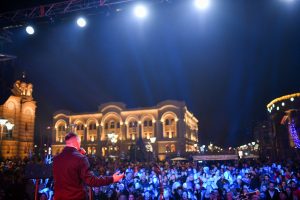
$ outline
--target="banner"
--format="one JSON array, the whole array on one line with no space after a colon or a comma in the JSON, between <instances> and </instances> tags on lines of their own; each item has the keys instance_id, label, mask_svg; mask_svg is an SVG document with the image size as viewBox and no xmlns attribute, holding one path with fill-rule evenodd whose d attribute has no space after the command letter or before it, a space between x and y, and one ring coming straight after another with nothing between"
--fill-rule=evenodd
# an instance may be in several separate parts
<instances>
[{"instance_id":1,"label":"banner","mask_svg":"<svg viewBox=\"0 0 300 200\"><path fill-rule=\"evenodd\" d=\"M235 155L201 155L193 156L193 160L197 161L200 160L207 160L205 161L210 160L238 160L238 155L234 154Z\"/></svg>"}]
</instances>

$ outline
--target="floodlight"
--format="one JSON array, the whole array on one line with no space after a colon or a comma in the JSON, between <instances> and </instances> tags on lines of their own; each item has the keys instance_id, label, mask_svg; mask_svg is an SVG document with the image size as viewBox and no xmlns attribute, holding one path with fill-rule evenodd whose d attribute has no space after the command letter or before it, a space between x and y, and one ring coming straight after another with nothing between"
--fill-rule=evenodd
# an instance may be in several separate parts
<instances>
[{"instance_id":1,"label":"floodlight","mask_svg":"<svg viewBox=\"0 0 300 200\"><path fill-rule=\"evenodd\" d=\"M204 10L208 8L210 4L210 0L195 0L194 3L197 9L198 8L199 9Z\"/></svg>"},{"instance_id":2,"label":"floodlight","mask_svg":"<svg viewBox=\"0 0 300 200\"><path fill-rule=\"evenodd\" d=\"M87 23L85 18L81 17L77 19L77 25L82 28L86 26Z\"/></svg>"},{"instance_id":3,"label":"floodlight","mask_svg":"<svg viewBox=\"0 0 300 200\"><path fill-rule=\"evenodd\" d=\"M143 5L137 5L136 7L135 5L134 12L135 16L139 18L143 18L147 17L148 13L148 11L147 7L146 7Z\"/></svg>"},{"instance_id":4,"label":"floodlight","mask_svg":"<svg viewBox=\"0 0 300 200\"><path fill-rule=\"evenodd\" d=\"M34 32L35 32L33 27L31 26L27 26L26 28L26 32L30 35L34 34Z\"/></svg>"}]
</instances>

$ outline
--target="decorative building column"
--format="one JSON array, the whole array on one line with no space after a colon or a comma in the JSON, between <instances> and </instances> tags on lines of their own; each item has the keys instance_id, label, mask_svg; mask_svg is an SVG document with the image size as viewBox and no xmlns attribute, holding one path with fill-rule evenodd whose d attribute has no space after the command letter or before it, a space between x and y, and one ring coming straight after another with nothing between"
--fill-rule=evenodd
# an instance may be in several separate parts
<instances>
[{"instance_id":1,"label":"decorative building column","mask_svg":"<svg viewBox=\"0 0 300 200\"><path fill-rule=\"evenodd\" d=\"M142 130L141 121L138 121L138 128L139 138L143 139L142 138Z\"/></svg>"},{"instance_id":2,"label":"decorative building column","mask_svg":"<svg viewBox=\"0 0 300 200\"><path fill-rule=\"evenodd\" d=\"M158 138L160 139L164 138L164 121L160 121L160 123L158 127L157 126L158 134Z\"/></svg>"},{"instance_id":3,"label":"decorative building column","mask_svg":"<svg viewBox=\"0 0 300 200\"><path fill-rule=\"evenodd\" d=\"M119 126L119 131L118 135L119 133L118 140L119 141L125 140L124 139L123 126L123 124L121 120L120 119Z\"/></svg>"},{"instance_id":4,"label":"decorative building column","mask_svg":"<svg viewBox=\"0 0 300 200\"><path fill-rule=\"evenodd\" d=\"M101 126L98 124L96 124L97 136L97 141L101 141Z\"/></svg>"},{"instance_id":5,"label":"decorative building column","mask_svg":"<svg viewBox=\"0 0 300 200\"><path fill-rule=\"evenodd\" d=\"M129 134L128 127L128 123L126 121L125 123L126 137L126 139L131 140L133 138L129 138L131 137L127 134Z\"/></svg>"},{"instance_id":6,"label":"decorative building column","mask_svg":"<svg viewBox=\"0 0 300 200\"><path fill-rule=\"evenodd\" d=\"M88 143L87 138L87 126L88 125L84 124L84 147L87 148L87 141ZM86 148L86 150L87 150L87 149Z\"/></svg>"},{"instance_id":7,"label":"decorative building column","mask_svg":"<svg viewBox=\"0 0 300 200\"><path fill-rule=\"evenodd\" d=\"M87 141L87 125L84 125L84 141L88 142Z\"/></svg>"},{"instance_id":8,"label":"decorative building column","mask_svg":"<svg viewBox=\"0 0 300 200\"><path fill-rule=\"evenodd\" d=\"M178 138L180 134L179 127L180 127L179 123L180 123L178 118L175 118L175 128L176 138Z\"/></svg>"},{"instance_id":9,"label":"decorative building column","mask_svg":"<svg viewBox=\"0 0 300 200\"><path fill-rule=\"evenodd\" d=\"M97 156L101 156L102 154L101 147L102 149L101 140L101 127L98 123L96 124L97 130L97 137L96 144L97 142L96 152L97 150L96 154Z\"/></svg>"},{"instance_id":10,"label":"decorative building column","mask_svg":"<svg viewBox=\"0 0 300 200\"><path fill-rule=\"evenodd\" d=\"M57 143L58 139L58 129L57 131L58 127L54 126L54 129L52 129L52 144L55 143Z\"/></svg>"},{"instance_id":11,"label":"decorative building column","mask_svg":"<svg viewBox=\"0 0 300 200\"><path fill-rule=\"evenodd\" d=\"M152 120L153 132L153 137L156 137L157 139L157 133L156 126L157 128L156 124L156 121L154 120Z\"/></svg>"},{"instance_id":12,"label":"decorative building column","mask_svg":"<svg viewBox=\"0 0 300 200\"><path fill-rule=\"evenodd\" d=\"M123 140L127 140L128 139L127 136L127 132L125 123L122 123L121 127L122 137L123 135Z\"/></svg>"}]
</instances>

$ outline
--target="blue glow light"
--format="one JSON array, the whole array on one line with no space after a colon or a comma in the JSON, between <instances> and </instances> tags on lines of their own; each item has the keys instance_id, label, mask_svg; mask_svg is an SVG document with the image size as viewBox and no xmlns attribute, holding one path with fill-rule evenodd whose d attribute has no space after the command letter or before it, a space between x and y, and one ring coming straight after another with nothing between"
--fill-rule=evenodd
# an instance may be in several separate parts
<instances>
[{"instance_id":1,"label":"blue glow light","mask_svg":"<svg viewBox=\"0 0 300 200\"><path fill-rule=\"evenodd\" d=\"M294 120L292 120L289 124L289 131L293 141L295 145L295 148L300 148L300 142L297 131L296 129Z\"/></svg>"}]
</instances>

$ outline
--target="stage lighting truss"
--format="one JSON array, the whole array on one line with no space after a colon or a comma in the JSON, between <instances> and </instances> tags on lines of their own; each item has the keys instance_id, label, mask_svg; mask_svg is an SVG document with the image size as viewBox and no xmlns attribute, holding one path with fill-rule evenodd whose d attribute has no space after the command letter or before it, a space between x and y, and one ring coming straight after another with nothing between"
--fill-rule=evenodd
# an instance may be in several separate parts
<instances>
[{"instance_id":1,"label":"stage lighting truss","mask_svg":"<svg viewBox=\"0 0 300 200\"><path fill-rule=\"evenodd\" d=\"M139 3L142 1L136 0L77 0L69 0L61 2L41 5L35 7L17 10L8 12L0 13L0 29L9 29L17 27L29 21L35 20L42 21L48 21L52 18L61 18L66 15L70 14L79 13L86 13L87 15L91 15L96 14L104 10L100 8L106 8L105 10L106 12L108 8L111 11L117 11L122 10L121 5L126 4L130 4ZM168 0L150 0L151 3L162 3Z\"/></svg>"}]
</instances>

